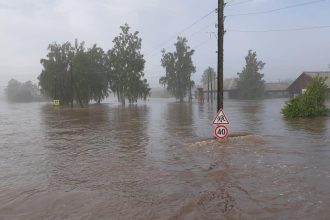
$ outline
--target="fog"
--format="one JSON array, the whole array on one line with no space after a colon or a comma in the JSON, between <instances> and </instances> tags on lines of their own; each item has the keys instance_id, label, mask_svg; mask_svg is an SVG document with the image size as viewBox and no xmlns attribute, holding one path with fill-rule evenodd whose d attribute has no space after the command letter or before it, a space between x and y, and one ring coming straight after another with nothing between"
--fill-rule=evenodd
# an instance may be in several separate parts
<instances>
[{"instance_id":1,"label":"fog","mask_svg":"<svg viewBox=\"0 0 330 220\"><path fill-rule=\"evenodd\" d=\"M217 1L208 1L186 0L178 1L144 0L138 1L120 0L99 0L95 1L79 0L59 0L55 1L37 0L18 0L8 1L0 0L0 25L1 29L0 42L0 86L1 94L8 81L12 78L22 81L30 80L36 83L41 70L40 59L46 55L48 44L55 41L59 43L68 41L73 42L75 37L89 45L96 43L106 50L111 49L113 38L120 32L119 26L127 22L134 30L140 31L140 35L143 41L142 49L146 60L145 74L151 87L160 87L158 81L164 72L160 65L161 49L171 50L178 34L187 37L189 45L196 50L193 59L197 70L192 79L199 83L203 71L209 66L216 68L216 37L212 32L216 32L215 25L217 19L216 12L202 19L199 19L217 7ZM244 64L244 57L249 49L256 50L259 59L266 63L264 71L266 81L274 81L290 79L294 79L304 71L326 71L330 62L330 28L317 28L306 30L293 30L291 29L314 27L329 25L330 17L329 11L330 1L321 1L295 7L285 7L307 2L299 0L280 0L276 1L264 0L245 1L239 0L230 0L225 9L226 18L225 25L226 32L224 53L225 59L224 69L226 78L235 77L237 72L241 71ZM266 13L247 15L239 14L267 11L274 9L282 9ZM265 32L243 32L245 31L267 31Z\"/></svg>"},{"instance_id":2,"label":"fog","mask_svg":"<svg viewBox=\"0 0 330 220\"><path fill-rule=\"evenodd\" d=\"M0 0L0 220L25 219L282 219L326 219L330 214L330 117L313 117L330 115L330 100L325 100L330 81L319 77L326 76L330 63L330 0L221 0L227 2L225 9L224 66L223 95L219 93L216 77L217 61L216 8L219 1L181 0ZM301 74L301 81L289 86ZM176 42L178 53L172 53Z\"/></svg>"}]
</instances>

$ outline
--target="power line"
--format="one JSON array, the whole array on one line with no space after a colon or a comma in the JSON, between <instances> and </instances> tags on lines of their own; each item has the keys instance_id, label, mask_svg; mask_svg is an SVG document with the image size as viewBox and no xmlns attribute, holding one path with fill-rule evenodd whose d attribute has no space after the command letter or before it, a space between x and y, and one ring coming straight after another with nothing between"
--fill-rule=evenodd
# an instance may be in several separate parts
<instances>
[{"instance_id":1,"label":"power line","mask_svg":"<svg viewBox=\"0 0 330 220\"><path fill-rule=\"evenodd\" d=\"M205 26L197 31L192 33L193 34L188 35L187 38L190 37L192 37L201 32L206 30L208 28L213 25L217 25L215 24L217 23L213 22Z\"/></svg>"},{"instance_id":2,"label":"power line","mask_svg":"<svg viewBox=\"0 0 330 220\"><path fill-rule=\"evenodd\" d=\"M307 27L295 28L277 29L259 30L247 30L233 29L229 29L226 31L233 32L246 32L251 33L256 32L254 33L260 32L258 33L275 32L284 32L301 31L309 30L322 29L330 29L330 25L327 25L323 26L315 26Z\"/></svg>"},{"instance_id":3,"label":"power line","mask_svg":"<svg viewBox=\"0 0 330 220\"><path fill-rule=\"evenodd\" d=\"M229 6L234 6L248 3L253 1L255 0L248 0L244 1L230 4L227 4L233 1L230 1L225 4L227 5L225 6L231 7Z\"/></svg>"},{"instance_id":4,"label":"power line","mask_svg":"<svg viewBox=\"0 0 330 220\"><path fill-rule=\"evenodd\" d=\"M194 49L196 52L196 48L197 49L207 43L211 41L209 40L212 40L212 38L210 38L206 40L201 42L191 48ZM149 75L151 74L152 76L156 76L154 75L158 76L159 74L163 74L163 72L156 70L158 71L154 71L150 69L145 69L144 71L149 73ZM158 73L155 73L156 72Z\"/></svg>"},{"instance_id":5,"label":"power line","mask_svg":"<svg viewBox=\"0 0 330 220\"><path fill-rule=\"evenodd\" d=\"M329 1L327 0L317 0L315 1L311 1L298 4L291 5L274 9L262 11L256 12L245 13L231 14L225 16L227 17L242 16L253 15L266 14L276 12L282 10L290 9L292 8L304 6L318 3L326 1Z\"/></svg>"},{"instance_id":6,"label":"power line","mask_svg":"<svg viewBox=\"0 0 330 220\"><path fill-rule=\"evenodd\" d=\"M211 23L203 27L195 32L192 33L186 36L186 38L190 38L196 35L197 34L198 34L204 31L208 28L213 25L216 25L216 23L214 22ZM154 55L154 54L159 52L158 50L154 50L154 52L147 54L146 57L148 57ZM165 45L165 46L166 47L168 44ZM207 31L206 33L208 33Z\"/></svg>"},{"instance_id":7,"label":"power line","mask_svg":"<svg viewBox=\"0 0 330 220\"><path fill-rule=\"evenodd\" d=\"M145 69L144 72L145 72L150 76L154 77L158 77L159 75L164 73L163 71L165 70L157 70L149 69ZM198 44L192 47L192 50L193 48L196 52L196 48L197 49L207 43L211 41L209 40L212 40L212 38L210 38L206 40L201 42ZM155 65L154 67L156 67Z\"/></svg>"},{"instance_id":8,"label":"power line","mask_svg":"<svg viewBox=\"0 0 330 220\"><path fill-rule=\"evenodd\" d=\"M208 39L200 43L193 47L193 48L195 51L197 47L198 48L203 45L209 42L211 38L209 39Z\"/></svg>"},{"instance_id":9,"label":"power line","mask_svg":"<svg viewBox=\"0 0 330 220\"><path fill-rule=\"evenodd\" d=\"M198 23L212 14L216 12L216 10L213 10L211 11L197 20L193 23L179 32L178 34L180 34L186 31Z\"/></svg>"},{"instance_id":10,"label":"power line","mask_svg":"<svg viewBox=\"0 0 330 220\"><path fill-rule=\"evenodd\" d=\"M152 55L155 50L159 50L160 47L164 47L163 46L168 44L172 39L177 37L179 35L183 33L191 28L206 18L216 12L216 10L213 10L209 12L201 17L191 24L184 28L180 31L177 34L173 35L166 40L156 46L155 48L148 52L146 56L148 56Z\"/></svg>"},{"instance_id":11,"label":"power line","mask_svg":"<svg viewBox=\"0 0 330 220\"><path fill-rule=\"evenodd\" d=\"M236 0L229 0L226 2L224 3L227 4L231 2L238 1Z\"/></svg>"}]
</instances>

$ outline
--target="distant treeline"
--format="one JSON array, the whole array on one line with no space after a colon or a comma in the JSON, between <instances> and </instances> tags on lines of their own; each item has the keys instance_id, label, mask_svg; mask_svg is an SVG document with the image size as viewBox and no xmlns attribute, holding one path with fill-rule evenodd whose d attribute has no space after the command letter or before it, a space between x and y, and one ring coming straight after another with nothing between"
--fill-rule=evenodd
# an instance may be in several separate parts
<instances>
[{"instance_id":1,"label":"distant treeline","mask_svg":"<svg viewBox=\"0 0 330 220\"><path fill-rule=\"evenodd\" d=\"M54 43L49 45L47 57L40 60L43 67L42 72L38 78L41 92L50 98L60 100L61 105L72 105L77 102L82 107L93 101L100 103L104 99L112 92L117 96L119 102L125 105L125 99L132 103L137 102L138 99L146 99L150 94L150 89L146 79L144 79L144 71L145 63L144 56L140 53L142 40L138 35L138 32L130 33L130 27L126 24L121 27L121 32L113 41L114 47L106 52L95 44L92 48L85 48L84 42L79 43L76 39L74 46L69 42L61 44Z\"/></svg>"},{"instance_id":2,"label":"distant treeline","mask_svg":"<svg viewBox=\"0 0 330 220\"><path fill-rule=\"evenodd\" d=\"M170 93L170 92L163 88L152 88L151 93L151 98L169 98L173 97Z\"/></svg>"},{"instance_id":3,"label":"distant treeline","mask_svg":"<svg viewBox=\"0 0 330 220\"><path fill-rule=\"evenodd\" d=\"M40 94L40 93L38 88L36 84L34 84L30 81L25 82L23 83L18 81L14 79L11 79L8 83L7 87L5 89L5 94L7 98L8 101L13 102L25 102L42 101L46 99Z\"/></svg>"}]
</instances>

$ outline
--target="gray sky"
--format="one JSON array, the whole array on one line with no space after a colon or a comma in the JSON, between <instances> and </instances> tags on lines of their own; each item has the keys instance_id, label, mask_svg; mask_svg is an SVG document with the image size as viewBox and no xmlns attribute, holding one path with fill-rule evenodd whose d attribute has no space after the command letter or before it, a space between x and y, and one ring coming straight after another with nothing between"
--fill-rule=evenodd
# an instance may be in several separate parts
<instances>
[{"instance_id":1,"label":"gray sky","mask_svg":"<svg viewBox=\"0 0 330 220\"><path fill-rule=\"evenodd\" d=\"M210 66L216 68L216 38L211 32L215 32L216 14L213 13L183 33L179 32L217 7L217 1L183 0L87 0L0 0L0 90L11 77L23 81L30 79L36 82L36 77L41 73L41 66L39 60L46 56L48 44L55 41L59 43L69 41L73 42L75 38L85 41L88 46L96 43L105 50L112 48L112 40L119 32L119 26L128 23L133 30L138 30L143 40L143 51L147 62L145 72L148 80L152 87L158 87L158 80L163 74L163 70L160 65L161 49L172 50L177 34L187 37L191 47L195 49L194 62L198 70L192 78L199 83L203 70ZM330 28L296 31L238 32L245 30L277 30L330 25L330 1L326 0L299 7L294 7L256 15L236 15L244 13L267 11L306 2L310 2L315 0L230 0L225 10L227 16L225 27L227 31L225 38L225 78L235 77L237 72L241 71L244 64L244 57L249 49L257 51L258 57L266 63L264 71L266 81L275 81L287 79L294 79L303 71L316 71L327 70L330 63Z\"/></svg>"}]
</instances>

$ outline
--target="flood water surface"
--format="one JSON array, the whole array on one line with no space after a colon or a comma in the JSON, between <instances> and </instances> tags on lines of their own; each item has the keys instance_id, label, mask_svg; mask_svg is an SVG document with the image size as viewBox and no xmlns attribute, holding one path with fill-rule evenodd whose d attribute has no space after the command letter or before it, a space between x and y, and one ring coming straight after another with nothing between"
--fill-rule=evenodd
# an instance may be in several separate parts
<instances>
[{"instance_id":1,"label":"flood water surface","mask_svg":"<svg viewBox=\"0 0 330 220\"><path fill-rule=\"evenodd\" d=\"M280 99L257 101L225 101L225 111L230 122L230 132L248 132L253 134L245 137L233 138L223 143L218 143L212 139L212 122L215 112L215 104L179 104L169 100L154 99L149 102L123 107L114 103L95 105L82 109L55 108L45 103L11 104L0 101L0 219L6 220L63 219L239 219L327 219L330 213L330 118L321 118L286 120L282 118L280 111L286 100Z\"/></svg>"}]
</instances>

